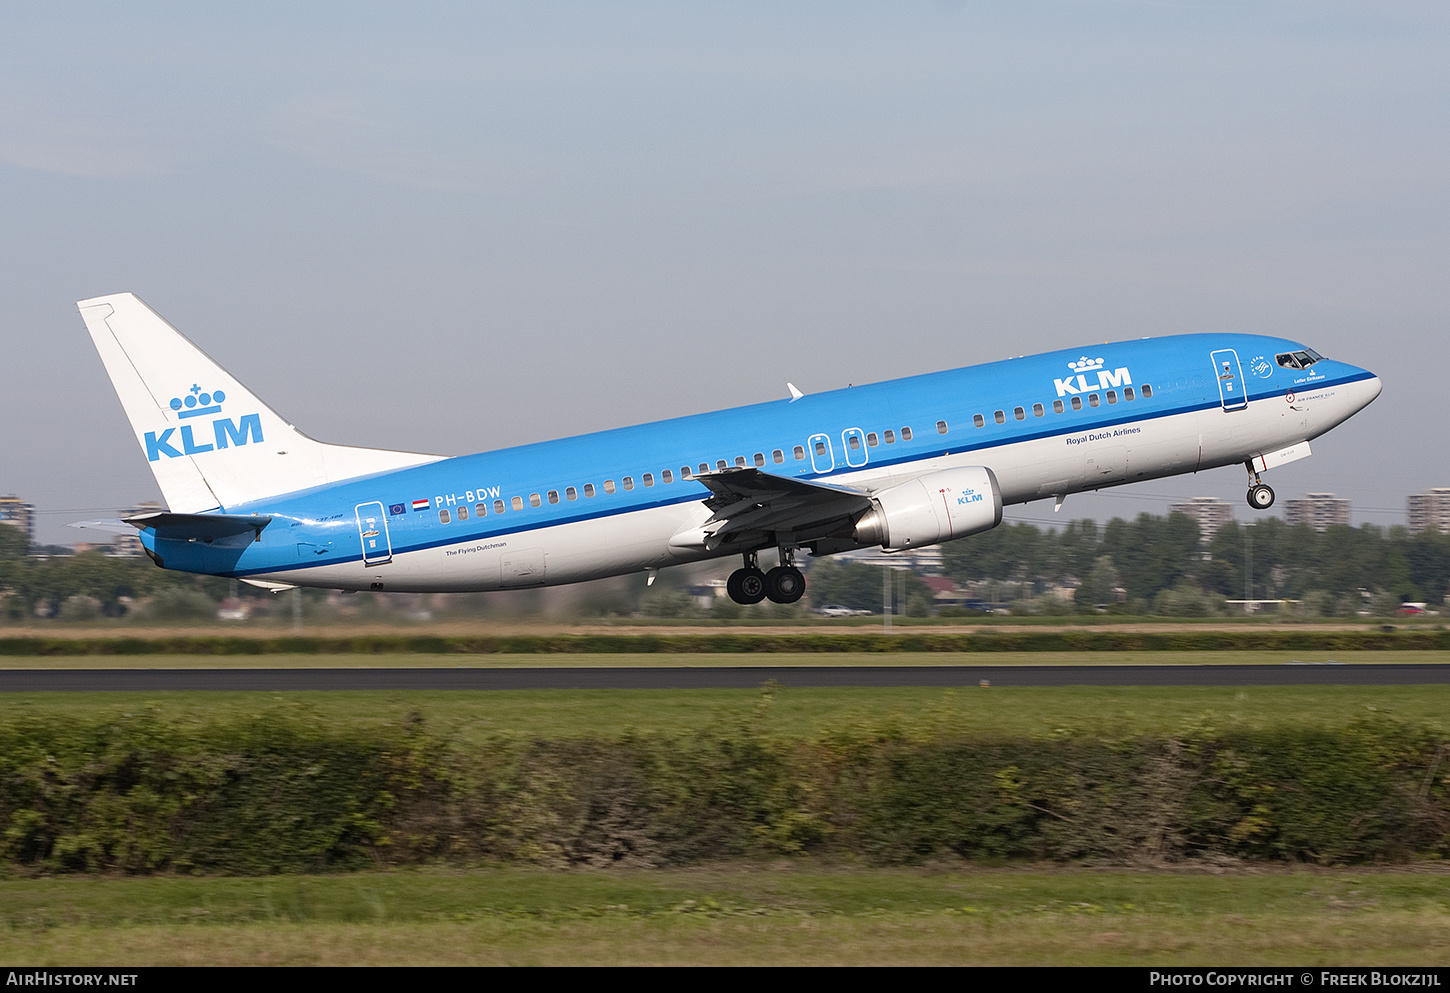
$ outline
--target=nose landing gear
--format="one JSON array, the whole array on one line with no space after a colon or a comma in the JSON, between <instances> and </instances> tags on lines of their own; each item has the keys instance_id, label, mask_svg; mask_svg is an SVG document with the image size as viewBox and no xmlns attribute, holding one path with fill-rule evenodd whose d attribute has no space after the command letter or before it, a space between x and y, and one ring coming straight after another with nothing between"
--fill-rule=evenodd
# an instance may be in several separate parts
<instances>
[{"instance_id":1,"label":"nose landing gear","mask_svg":"<svg viewBox=\"0 0 1450 993\"><path fill-rule=\"evenodd\" d=\"M1267 510L1272 506L1275 500L1274 491L1268 485L1260 483L1250 487L1247 496L1247 500L1250 506L1257 510Z\"/></svg>"},{"instance_id":2,"label":"nose landing gear","mask_svg":"<svg viewBox=\"0 0 1450 993\"><path fill-rule=\"evenodd\" d=\"M1275 498L1274 490L1266 484L1262 483L1258 472L1253 467L1253 463L1250 461L1245 464L1250 476L1250 484L1247 495L1247 503L1256 510L1267 510L1274 504Z\"/></svg>"}]
</instances>

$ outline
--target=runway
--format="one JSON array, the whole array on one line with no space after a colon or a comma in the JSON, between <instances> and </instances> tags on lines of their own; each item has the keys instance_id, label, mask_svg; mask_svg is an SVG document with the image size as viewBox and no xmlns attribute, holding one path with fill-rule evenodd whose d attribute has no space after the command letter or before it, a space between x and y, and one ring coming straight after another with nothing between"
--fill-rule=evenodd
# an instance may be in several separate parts
<instances>
[{"instance_id":1,"label":"runway","mask_svg":"<svg viewBox=\"0 0 1450 993\"><path fill-rule=\"evenodd\" d=\"M80 692L250 691L255 692L335 691L467 691L565 689L752 689L772 680L787 687L970 687L1163 686L1233 686L1450 685L1450 664L1275 664L1271 665L944 666L676 667L367 668L83 669L0 669L0 693L75 691Z\"/></svg>"}]
</instances>

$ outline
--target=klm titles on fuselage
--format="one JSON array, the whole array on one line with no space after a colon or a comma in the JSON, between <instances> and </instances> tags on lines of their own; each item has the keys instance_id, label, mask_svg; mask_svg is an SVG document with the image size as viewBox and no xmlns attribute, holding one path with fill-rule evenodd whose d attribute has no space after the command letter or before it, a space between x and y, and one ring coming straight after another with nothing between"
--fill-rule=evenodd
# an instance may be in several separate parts
<instances>
[{"instance_id":1,"label":"klm titles on fuselage","mask_svg":"<svg viewBox=\"0 0 1450 993\"><path fill-rule=\"evenodd\" d=\"M1111 371L1103 368L1103 359L1082 356L1078 361L1067 363L1076 375L1054 379L1058 397L1090 392L1099 389L1104 390L1132 385L1132 380L1127 367L1120 367ZM1096 373L1096 383L1089 383L1087 377L1088 373Z\"/></svg>"},{"instance_id":2,"label":"klm titles on fuselage","mask_svg":"<svg viewBox=\"0 0 1450 993\"><path fill-rule=\"evenodd\" d=\"M263 441L262 427L259 413L251 413L234 420L224 417L219 417L211 421L212 434L209 442L203 432L201 441L196 438L194 425L188 424L164 429L160 434L149 431L143 435L148 461L194 455ZM169 405L179 420L220 413L226 397L224 391L205 392L194 384L185 398L173 397Z\"/></svg>"}]
</instances>

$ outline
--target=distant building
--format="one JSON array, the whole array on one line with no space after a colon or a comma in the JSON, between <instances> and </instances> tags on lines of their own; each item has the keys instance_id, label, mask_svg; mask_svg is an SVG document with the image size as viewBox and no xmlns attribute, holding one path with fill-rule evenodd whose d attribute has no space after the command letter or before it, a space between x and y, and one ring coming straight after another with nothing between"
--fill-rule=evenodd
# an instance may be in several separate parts
<instances>
[{"instance_id":1,"label":"distant building","mask_svg":"<svg viewBox=\"0 0 1450 993\"><path fill-rule=\"evenodd\" d=\"M1317 532L1322 532L1333 526L1350 524L1350 500L1337 498L1331 493L1310 493L1298 499L1291 499L1286 502L1285 521L1290 526L1307 524Z\"/></svg>"},{"instance_id":2,"label":"distant building","mask_svg":"<svg viewBox=\"0 0 1450 993\"><path fill-rule=\"evenodd\" d=\"M1408 496L1408 526L1411 534L1418 534L1431 531L1450 535L1450 487L1443 487Z\"/></svg>"},{"instance_id":3,"label":"distant building","mask_svg":"<svg viewBox=\"0 0 1450 993\"><path fill-rule=\"evenodd\" d=\"M33 506L20 500L17 496L12 495L0 497L0 521L20 529L26 534L28 544L34 545L34 510Z\"/></svg>"},{"instance_id":4,"label":"distant building","mask_svg":"<svg viewBox=\"0 0 1450 993\"><path fill-rule=\"evenodd\" d=\"M139 532L116 534L109 543L108 554L120 557L143 557L144 550L139 540ZM145 501L120 512L122 519L138 515L163 511L164 509L157 501Z\"/></svg>"},{"instance_id":5,"label":"distant building","mask_svg":"<svg viewBox=\"0 0 1450 993\"><path fill-rule=\"evenodd\" d=\"M1234 520L1232 504L1215 497L1194 497L1189 503L1175 504L1170 507L1170 513L1181 513L1195 520L1199 527L1201 543L1208 544L1220 528Z\"/></svg>"},{"instance_id":6,"label":"distant building","mask_svg":"<svg viewBox=\"0 0 1450 993\"><path fill-rule=\"evenodd\" d=\"M893 552L888 552L878 547L859 550L843 553L835 557L841 560L861 564L909 570L919 575L941 575L943 564L942 550L939 544Z\"/></svg>"}]
</instances>

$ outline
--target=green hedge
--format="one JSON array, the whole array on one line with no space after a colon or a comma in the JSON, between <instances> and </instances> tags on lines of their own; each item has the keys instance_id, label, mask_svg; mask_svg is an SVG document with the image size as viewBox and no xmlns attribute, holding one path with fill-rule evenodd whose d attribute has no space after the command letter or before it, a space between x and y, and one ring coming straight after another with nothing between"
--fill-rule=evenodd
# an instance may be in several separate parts
<instances>
[{"instance_id":1,"label":"green hedge","mask_svg":"<svg viewBox=\"0 0 1450 993\"><path fill-rule=\"evenodd\" d=\"M429 733L420 719L374 732L327 726L297 711L279 710L224 724L167 722L147 713L87 723L47 715L0 720L0 865L12 872L198 872L239 874L339 870L381 864L502 862L557 867L577 865L680 866L738 857L813 855L876 864L914 864L937 859L1187 863L1225 859L1333 864L1386 863L1450 855L1450 741L1439 729L1378 718L1338 726L1257 730L1186 727L1174 735L1113 740L1080 733L1034 739L980 737L945 731L914 734L853 728L807 740L772 739L746 727L678 737L652 735L531 741L501 738L482 747L454 745Z\"/></svg>"},{"instance_id":2,"label":"green hedge","mask_svg":"<svg viewBox=\"0 0 1450 993\"><path fill-rule=\"evenodd\" d=\"M179 636L149 639L105 636L69 638L28 636L0 638L0 656L151 655L381 654L720 653L1041 652L1208 651L1265 651L1450 650L1450 630L1389 631L1353 630L1124 632L1051 630L1002 632L988 630L976 633L795 633L618 635L608 634L489 636L372 635L352 637L309 637Z\"/></svg>"}]
</instances>

